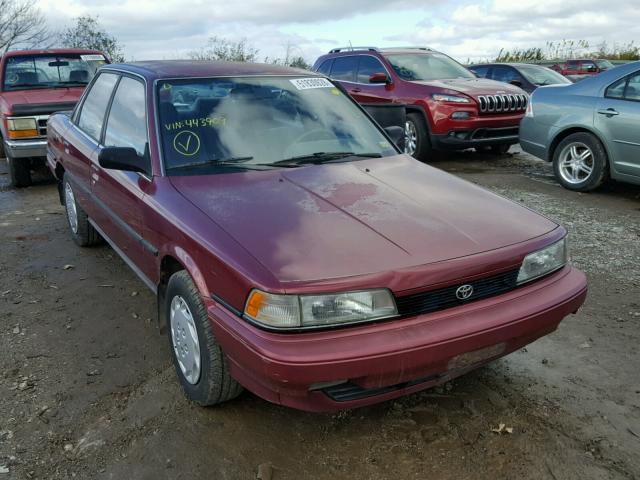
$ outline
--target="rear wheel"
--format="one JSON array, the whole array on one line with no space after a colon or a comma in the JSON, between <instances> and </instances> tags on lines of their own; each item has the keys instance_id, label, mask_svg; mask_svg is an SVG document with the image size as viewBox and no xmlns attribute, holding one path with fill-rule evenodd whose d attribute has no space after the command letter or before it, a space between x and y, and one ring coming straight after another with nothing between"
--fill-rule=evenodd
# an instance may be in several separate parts
<instances>
[{"instance_id":1,"label":"rear wheel","mask_svg":"<svg viewBox=\"0 0 640 480\"><path fill-rule=\"evenodd\" d=\"M553 154L553 167L556 178L565 188L576 191L584 192L596 189L608 178L608 162L606 152L598 139L590 133L582 132L570 135L560 142Z\"/></svg>"},{"instance_id":2,"label":"rear wheel","mask_svg":"<svg viewBox=\"0 0 640 480\"><path fill-rule=\"evenodd\" d=\"M175 368L185 395L192 401L203 406L214 405L237 397L242 391L242 386L231 377L227 359L216 340L206 308L196 287L188 273L184 270L173 274L168 282L164 306L169 327L167 330Z\"/></svg>"},{"instance_id":3,"label":"rear wheel","mask_svg":"<svg viewBox=\"0 0 640 480\"><path fill-rule=\"evenodd\" d=\"M21 188L26 187L31 185L31 160L27 158L14 158L7 154L7 161L9 166L9 170L11 183L14 187Z\"/></svg>"},{"instance_id":4,"label":"rear wheel","mask_svg":"<svg viewBox=\"0 0 640 480\"><path fill-rule=\"evenodd\" d=\"M433 153L428 131L425 120L422 114L415 112L407 114L405 125L405 141L404 152L421 161L426 162L432 157Z\"/></svg>"},{"instance_id":5,"label":"rear wheel","mask_svg":"<svg viewBox=\"0 0 640 480\"><path fill-rule=\"evenodd\" d=\"M77 203L73 187L69 182L66 176L64 176L62 189L65 209L69 227L74 241L77 245L84 247L94 245L100 243L101 239L100 235L91 224L86 213Z\"/></svg>"}]
</instances>

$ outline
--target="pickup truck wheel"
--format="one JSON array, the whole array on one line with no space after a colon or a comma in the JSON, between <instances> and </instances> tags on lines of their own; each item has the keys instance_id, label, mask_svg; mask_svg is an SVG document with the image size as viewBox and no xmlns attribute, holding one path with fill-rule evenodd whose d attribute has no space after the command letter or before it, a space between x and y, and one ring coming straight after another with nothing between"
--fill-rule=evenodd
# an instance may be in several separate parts
<instances>
[{"instance_id":1,"label":"pickup truck wheel","mask_svg":"<svg viewBox=\"0 0 640 480\"><path fill-rule=\"evenodd\" d=\"M203 406L213 405L236 398L242 391L242 386L231 377L227 359L217 342L203 301L189 274L183 270L172 275L169 280L165 297L165 310L168 321L168 336L175 368L184 393L191 401Z\"/></svg>"},{"instance_id":2,"label":"pickup truck wheel","mask_svg":"<svg viewBox=\"0 0 640 480\"><path fill-rule=\"evenodd\" d=\"M553 154L553 167L556 178L562 186L570 190L585 192L597 189L609 176L607 154L599 140L590 133L581 132L570 135L560 142Z\"/></svg>"},{"instance_id":3,"label":"pickup truck wheel","mask_svg":"<svg viewBox=\"0 0 640 480\"><path fill-rule=\"evenodd\" d=\"M16 159L8 155L7 156L7 161L9 166L9 170L11 183L14 187L19 188L30 186L32 182L31 179L31 160L27 158Z\"/></svg>"},{"instance_id":4,"label":"pickup truck wheel","mask_svg":"<svg viewBox=\"0 0 640 480\"><path fill-rule=\"evenodd\" d=\"M429 134L424 118L421 113L413 112L407 114L405 125L405 143L404 152L423 162L430 160L433 154Z\"/></svg>"},{"instance_id":5,"label":"pickup truck wheel","mask_svg":"<svg viewBox=\"0 0 640 480\"><path fill-rule=\"evenodd\" d=\"M73 188L66 177L63 177L63 197L66 214L72 237L76 244L83 247L94 245L100 243L101 239L100 235L91 224L85 211L77 204Z\"/></svg>"}]
</instances>

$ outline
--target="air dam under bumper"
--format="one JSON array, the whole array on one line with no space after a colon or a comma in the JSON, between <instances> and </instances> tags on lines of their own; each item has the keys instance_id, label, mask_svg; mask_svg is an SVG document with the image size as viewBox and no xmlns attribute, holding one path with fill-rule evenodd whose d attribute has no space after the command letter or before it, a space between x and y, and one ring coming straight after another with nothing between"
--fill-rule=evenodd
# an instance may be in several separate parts
<instances>
[{"instance_id":1,"label":"air dam under bumper","mask_svg":"<svg viewBox=\"0 0 640 480\"><path fill-rule=\"evenodd\" d=\"M47 139L34 139L32 140L5 140L4 143L5 150L10 157L14 158L46 157L47 143Z\"/></svg>"},{"instance_id":2,"label":"air dam under bumper","mask_svg":"<svg viewBox=\"0 0 640 480\"><path fill-rule=\"evenodd\" d=\"M207 301L208 313L217 339L229 360L232 375L249 390L268 401L307 411L331 411L368 405L418 391L447 381L494 359L507 354L555 330L564 317L578 310L586 298L587 286L585 274L568 266L550 276L501 295L476 301L465 305L411 318L386 321L368 325L315 332L282 334L264 331L251 325L213 301ZM348 379L348 384L310 390L311 385Z\"/></svg>"},{"instance_id":3,"label":"air dam under bumper","mask_svg":"<svg viewBox=\"0 0 640 480\"><path fill-rule=\"evenodd\" d=\"M469 148L497 145L510 145L518 143L519 139L519 130L516 125L515 127L492 128L478 128L474 130L453 130L445 134L432 134L431 137L432 146L439 150L459 150Z\"/></svg>"}]
</instances>

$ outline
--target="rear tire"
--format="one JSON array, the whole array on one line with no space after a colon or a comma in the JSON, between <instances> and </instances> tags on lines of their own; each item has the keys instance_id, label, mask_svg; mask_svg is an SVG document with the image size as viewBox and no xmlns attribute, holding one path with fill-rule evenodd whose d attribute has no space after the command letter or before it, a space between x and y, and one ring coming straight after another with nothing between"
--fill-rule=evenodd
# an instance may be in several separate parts
<instances>
[{"instance_id":1,"label":"rear tire","mask_svg":"<svg viewBox=\"0 0 640 480\"><path fill-rule=\"evenodd\" d=\"M168 281L164 305L168 325L167 332L174 365L181 385L186 397L200 406L210 406L230 400L238 396L243 390L242 386L230 375L228 361L217 342L202 299L188 272L183 270L173 274Z\"/></svg>"},{"instance_id":2,"label":"rear tire","mask_svg":"<svg viewBox=\"0 0 640 480\"><path fill-rule=\"evenodd\" d=\"M9 170L11 183L14 187L19 188L27 187L32 184L31 175L31 160L27 158L16 159L7 154L7 161L9 166Z\"/></svg>"},{"instance_id":3,"label":"rear tire","mask_svg":"<svg viewBox=\"0 0 640 480\"><path fill-rule=\"evenodd\" d=\"M601 186L609 177L609 170L607 154L601 142L592 134L585 132L580 132L569 135L559 143L553 153L553 167L556 178L561 185L570 190L582 192L591 191Z\"/></svg>"},{"instance_id":4,"label":"rear tire","mask_svg":"<svg viewBox=\"0 0 640 480\"><path fill-rule=\"evenodd\" d=\"M407 113L405 125L405 153L406 153L423 162L429 161L434 155L427 126L423 115L416 112Z\"/></svg>"},{"instance_id":5,"label":"rear tire","mask_svg":"<svg viewBox=\"0 0 640 480\"><path fill-rule=\"evenodd\" d=\"M86 213L77 203L73 188L65 175L62 182L62 192L67 219L72 238L77 245L84 247L95 245L101 242L102 239L96 229L92 226Z\"/></svg>"}]
</instances>

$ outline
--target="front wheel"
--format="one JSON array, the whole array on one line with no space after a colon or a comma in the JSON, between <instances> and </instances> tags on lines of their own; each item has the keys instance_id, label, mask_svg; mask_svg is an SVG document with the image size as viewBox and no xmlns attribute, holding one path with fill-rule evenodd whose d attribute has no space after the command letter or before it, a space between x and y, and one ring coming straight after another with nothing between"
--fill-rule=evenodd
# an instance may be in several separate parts
<instances>
[{"instance_id":1,"label":"front wheel","mask_svg":"<svg viewBox=\"0 0 640 480\"><path fill-rule=\"evenodd\" d=\"M598 188L608 178L608 162L606 152L598 139L590 133L582 132L570 135L560 142L553 154L553 167L556 178L565 188L576 191L585 192Z\"/></svg>"},{"instance_id":2,"label":"front wheel","mask_svg":"<svg viewBox=\"0 0 640 480\"><path fill-rule=\"evenodd\" d=\"M11 183L14 187L19 188L30 186L32 182L31 177L31 160L28 158L19 158L17 159L12 157L7 154L7 158L9 169Z\"/></svg>"},{"instance_id":3,"label":"front wheel","mask_svg":"<svg viewBox=\"0 0 640 480\"><path fill-rule=\"evenodd\" d=\"M405 124L405 135L404 152L423 162L429 161L433 154L429 134L424 118L420 113L413 112L407 114Z\"/></svg>"},{"instance_id":4,"label":"front wheel","mask_svg":"<svg viewBox=\"0 0 640 480\"><path fill-rule=\"evenodd\" d=\"M169 327L167 331L172 352L174 366L184 393L192 401L203 406L214 405L237 397L242 391L242 386L231 377L227 359L216 340L205 306L195 285L186 271L179 271L170 277L167 288L164 306Z\"/></svg>"}]
</instances>

